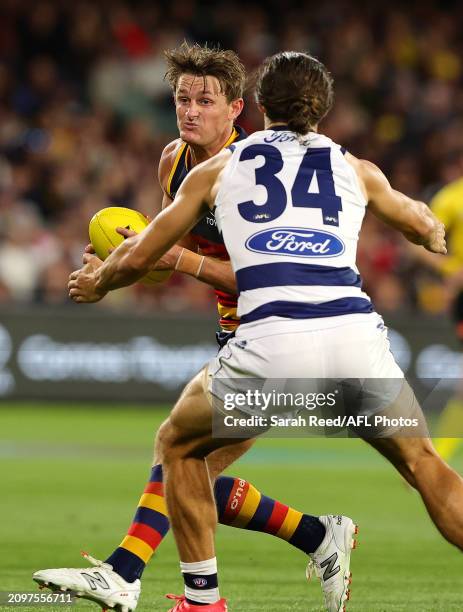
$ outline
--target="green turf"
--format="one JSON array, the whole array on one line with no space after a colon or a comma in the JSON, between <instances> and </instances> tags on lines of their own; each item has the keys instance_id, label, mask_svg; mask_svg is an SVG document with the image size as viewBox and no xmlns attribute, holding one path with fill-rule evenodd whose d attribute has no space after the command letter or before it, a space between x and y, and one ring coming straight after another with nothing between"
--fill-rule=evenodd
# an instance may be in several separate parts
<instances>
[{"instance_id":1,"label":"green turf","mask_svg":"<svg viewBox=\"0 0 463 612\"><path fill-rule=\"evenodd\" d=\"M0 531L0 590L35 591L30 575L38 568L80 565L79 550L85 550L102 559L119 543L129 524L148 474L153 434L165 412L147 409L69 406L65 408L42 406L7 406L0 409L0 468L1 480ZM406 489L389 464L358 440L295 440L260 440L254 449L229 471L252 481L261 491L306 512L317 514L334 512L351 515L360 524L360 544L352 560L353 578L351 612L447 612L463 610L462 559L460 553L442 540L428 518L417 495ZM222 595L227 596L231 612L323 611L319 583L307 584L304 579L305 557L301 552L270 536L220 527L217 540ZM145 573L139 611L165 611L169 607L162 594L183 591L173 541L169 536ZM80 600L74 609L97 609L94 604ZM57 606L20 608L24 610L48 611ZM461 453L453 462L458 470L463 468Z\"/></svg>"}]
</instances>

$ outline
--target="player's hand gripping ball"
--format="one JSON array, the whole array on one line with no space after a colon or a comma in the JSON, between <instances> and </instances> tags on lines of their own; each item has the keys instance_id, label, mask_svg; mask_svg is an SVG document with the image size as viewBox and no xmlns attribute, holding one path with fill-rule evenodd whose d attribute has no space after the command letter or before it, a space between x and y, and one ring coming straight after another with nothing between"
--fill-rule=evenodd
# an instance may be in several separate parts
<instances>
[{"instance_id":1,"label":"player's hand gripping ball","mask_svg":"<svg viewBox=\"0 0 463 612\"><path fill-rule=\"evenodd\" d=\"M136 232L137 234L143 231L149 223L149 220L140 212L124 207L108 207L97 212L92 218L89 225L89 237L96 254L103 261L108 257L110 249L114 249L126 239L115 230L119 226ZM163 282L171 276L173 270L160 270L150 272L139 281L146 285L151 285Z\"/></svg>"}]
</instances>

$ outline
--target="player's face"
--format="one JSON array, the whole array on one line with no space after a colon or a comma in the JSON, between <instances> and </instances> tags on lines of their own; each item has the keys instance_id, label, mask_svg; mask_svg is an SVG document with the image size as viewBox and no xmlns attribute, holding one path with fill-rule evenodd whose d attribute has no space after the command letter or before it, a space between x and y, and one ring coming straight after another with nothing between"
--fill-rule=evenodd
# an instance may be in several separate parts
<instances>
[{"instance_id":1,"label":"player's face","mask_svg":"<svg viewBox=\"0 0 463 612\"><path fill-rule=\"evenodd\" d=\"M242 106L242 99L229 103L221 90L220 84L217 78L210 76L206 77L184 74L179 79L175 96L177 123L181 139L189 144L204 147L213 145L229 135L233 121L240 113Z\"/></svg>"}]
</instances>

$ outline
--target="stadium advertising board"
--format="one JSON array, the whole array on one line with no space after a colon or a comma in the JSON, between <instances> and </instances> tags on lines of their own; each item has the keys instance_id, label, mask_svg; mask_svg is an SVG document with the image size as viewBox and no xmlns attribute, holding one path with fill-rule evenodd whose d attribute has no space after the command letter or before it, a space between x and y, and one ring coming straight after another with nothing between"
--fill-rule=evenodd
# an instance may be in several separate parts
<instances>
[{"instance_id":1,"label":"stadium advertising board","mask_svg":"<svg viewBox=\"0 0 463 612\"><path fill-rule=\"evenodd\" d=\"M28 309L2 309L0 323L0 395L2 399L62 399L83 400L172 401L186 382L217 350L214 336L216 323L213 317L131 316L70 307L56 310ZM423 389L438 387L441 400L450 393L460 375L460 355L451 324L444 320L405 317L389 321L389 336L393 353L400 365L411 379L422 379Z\"/></svg>"},{"instance_id":2,"label":"stadium advertising board","mask_svg":"<svg viewBox=\"0 0 463 612\"><path fill-rule=\"evenodd\" d=\"M78 312L71 308L57 311L43 310L3 311L0 324L0 394L3 399L44 399L158 401L171 400L185 383L216 351L213 319L175 319L168 317L156 318L125 315L109 315L104 312Z\"/></svg>"}]
</instances>

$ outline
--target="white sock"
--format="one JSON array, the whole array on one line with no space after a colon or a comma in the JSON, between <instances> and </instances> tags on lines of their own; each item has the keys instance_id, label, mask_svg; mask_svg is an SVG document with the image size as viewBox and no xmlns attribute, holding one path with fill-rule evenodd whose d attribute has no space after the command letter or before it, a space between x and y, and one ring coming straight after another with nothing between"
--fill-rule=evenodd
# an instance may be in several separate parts
<instances>
[{"instance_id":1,"label":"white sock","mask_svg":"<svg viewBox=\"0 0 463 612\"><path fill-rule=\"evenodd\" d=\"M185 595L188 600L204 604L212 604L220 600L217 578L217 561L215 557L208 560L191 563L180 562L180 566L185 582Z\"/></svg>"}]
</instances>

